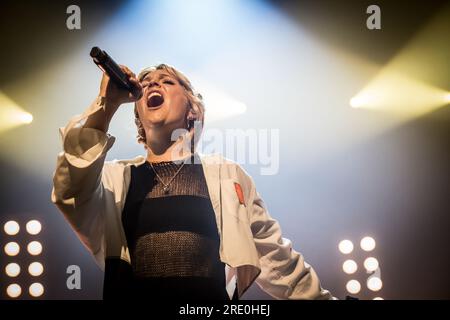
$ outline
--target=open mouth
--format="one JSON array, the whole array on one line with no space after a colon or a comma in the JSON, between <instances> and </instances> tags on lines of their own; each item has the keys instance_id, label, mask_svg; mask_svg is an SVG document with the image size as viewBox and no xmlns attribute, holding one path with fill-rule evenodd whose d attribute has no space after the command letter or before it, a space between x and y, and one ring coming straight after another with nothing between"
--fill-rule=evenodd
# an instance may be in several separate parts
<instances>
[{"instance_id":1,"label":"open mouth","mask_svg":"<svg viewBox=\"0 0 450 320\"><path fill-rule=\"evenodd\" d=\"M148 96L147 101L147 106L150 108L156 108L160 106L164 103L164 98L160 92L154 91Z\"/></svg>"}]
</instances>

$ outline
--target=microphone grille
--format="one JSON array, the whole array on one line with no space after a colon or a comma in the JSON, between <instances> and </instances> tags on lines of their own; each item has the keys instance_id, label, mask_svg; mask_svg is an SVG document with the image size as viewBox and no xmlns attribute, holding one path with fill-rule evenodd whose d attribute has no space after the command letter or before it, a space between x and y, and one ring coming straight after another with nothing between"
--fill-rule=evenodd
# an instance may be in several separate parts
<instances>
[{"instance_id":1,"label":"microphone grille","mask_svg":"<svg viewBox=\"0 0 450 320\"><path fill-rule=\"evenodd\" d=\"M93 58L99 58L102 53L103 53L101 49L98 47L93 47L90 52L90 56Z\"/></svg>"}]
</instances>

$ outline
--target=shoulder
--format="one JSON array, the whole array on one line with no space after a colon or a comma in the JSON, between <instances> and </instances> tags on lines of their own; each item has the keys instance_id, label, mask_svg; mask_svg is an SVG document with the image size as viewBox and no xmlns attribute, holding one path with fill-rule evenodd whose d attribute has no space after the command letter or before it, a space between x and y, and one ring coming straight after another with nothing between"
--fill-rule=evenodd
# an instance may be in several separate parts
<instances>
[{"instance_id":1,"label":"shoulder","mask_svg":"<svg viewBox=\"0 0 450 320\"><path fill-rule=\"evenodd\" d=\"M138 156L130 159L119 159L121 160L116 159L108 161L105 161L103 169L103 173L104 175L108 175L123 174L125 170L129 170L132 166L136 166L136 167L144 163L146 158L142 156Z\"/></svg>"},{"instance_id":2,"label":"shoulder","mask_svg":"<svg viewBox=\"0 0 450 320\"><path fill-rule=\"evenodd\" d=\"M219 165L220 167L221 179L230 179L245 185L250 186L254 184L252 178L244 168L238 163L230 159L223 156L222 154L217 153L215 154L199 154L203 164L206 165Z\"/></svg>"},{"instance_id":3,"label":"shoulder","mask_svg":"<svg viewBox=\"0 0 450 320\"><path fill-rule=\"evenodd\" d=\"M145 158L143 156L139 156L131 159L123 159L119 160L117 159L109 161L105 161L102 172L102 181L106 187L115 190L123 190L124 186L128 185L130 181L131 175L131 169L134 165L136 167L145 162Z\"/></svg>"},{"instance_id":4,"label":"shoulder","mask_svg":"<svg viewBox=\"0 0 450 320\"><path fill-rule=\"evenodd\" d=\"M199 154L202 164L209 166L210 165L216 165L221 167L222 168L226 168L237 169L242 167L236 162L223 156L223 155L218 153L210 154L203 154L199 153Z\"/></svg>"},{"instance_id":5,"label":"shoulder","mask_svg":"<svg viewBox=\"0 0 450 320\"><path fill-rule=\"evenodd\" d=\"M133 166L131 165L137 166L145 162L145 157L141 156L139 156L129 159L119 159L121 160L116 159L108 161L107 162L106 160L104 165L108 167L122 167Z\"/></svg>"}]
</instances>

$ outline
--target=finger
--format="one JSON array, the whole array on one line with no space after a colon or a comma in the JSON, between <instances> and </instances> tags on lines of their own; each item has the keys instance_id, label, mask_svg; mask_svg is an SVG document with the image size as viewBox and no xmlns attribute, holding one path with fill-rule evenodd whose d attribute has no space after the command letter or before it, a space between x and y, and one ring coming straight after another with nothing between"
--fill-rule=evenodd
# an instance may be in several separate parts
<instances>
[{"instance_id":1,"label":"finger","mask_svg":"<svg viewBox=\"0 0 450 320\"><path fill-rule=\"evenodd\" d=\"M128 78L135 77L137 76L126 66L122 65L120 65L121 68L127 76Z\"/></svg>"},{"instance_id":2,"label":"finger","mask_svg":"<svg viewBox=\"0 0 450 320\"><path fill-rule=\"evenodd\" d=\"M135 96L131 93L128 93L127 101L130 102L135 102L139 100L141 98L139 98Z\"/></svg>"},{"instance_id":3,"label":"finger","mask_svg":"<svg viewBox=\"0 0 450 320\"><path fill-rule=\"evenodd\" d=\"M125 72L131 72L131 71L127 66L123 65L119 65L121 69Z\"/></svg>"},{"instance_id":4,"label":"finger","mask_svg":"<svg viewBox=\"0 0 450 320\"><path fill-rule=\"evenodd\" d=\"M136 86L140 88L141 88L141 84L140 83L135 77L131 77L130 79L129 77L129 81Z\"/></svg>"}]
</instances>

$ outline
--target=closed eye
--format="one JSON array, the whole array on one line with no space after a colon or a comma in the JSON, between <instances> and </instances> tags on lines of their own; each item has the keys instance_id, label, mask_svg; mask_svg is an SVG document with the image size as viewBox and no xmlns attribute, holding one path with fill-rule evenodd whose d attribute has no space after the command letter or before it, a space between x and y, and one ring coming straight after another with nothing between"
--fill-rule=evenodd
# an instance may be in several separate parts
<instances>
[{"instance_id":1,"label":"closed eye","mask_svg":"<svg viewBox=\"0 0 450 320\"><path fill-rule=\"evenodd\" d=\"M145 88L149 86L151 82L149 81L143 81L141 84L143 88ZM175 82L171 80L167 79L163 81L163 83L173 85L175 84Z\"/></svg>"}]
</instances>

